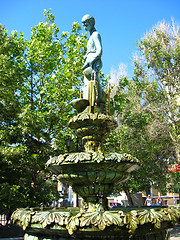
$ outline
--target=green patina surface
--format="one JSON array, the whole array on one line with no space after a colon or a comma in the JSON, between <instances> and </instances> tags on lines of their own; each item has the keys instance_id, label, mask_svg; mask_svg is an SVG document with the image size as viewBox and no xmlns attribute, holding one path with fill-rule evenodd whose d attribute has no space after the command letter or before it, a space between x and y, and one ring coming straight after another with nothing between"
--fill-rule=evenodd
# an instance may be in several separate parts
<instances>
[{"instance_id":1,"label":"green patina surface","mask_svg":"<svg viewBox=\"0 0 180 240\"><path fill-rule=\"evenodd\" d=\"M42 229L42 232L45 232L45 230L53 232L55 230L66 230L71 236L77 231L86 231L88 232L91 228L91 231L102 231L109 228L113 226L115 231L120 231L121 228L126 227L122 230L130 234L135 233L140 226L150 223L150 228L159 229L166 223L166 227L175 224L180 217L180 211L175 208L155 208L136 209L132 210L122 209L111 211L95 211L91 212L81 211L77 208L71 208L67 209L42 210L34 209L19 209L14 212L12 218L13 218L13 222L23 227L24 231L30 229L36 231ZM148 229L146 225L146 230Z\"/></svg>"},{"instance_id":2,"label":"green patina surface","mask_svg":"<svg viewBox=\"0 0 180 240\"><path fill-rule=\"evenodd\" d=\"M49 170L56 174L60 181L69 185L71 185L74 191L83 198L87 205L87 211L92 211L92 209L96 209L97 205L95 204L100 204L103 209L108 209L108 204L106 198L112 193L115 183L116 185L119 181L123 182L129 178L129 173L139 167L137 159L128 154L109 153L87 152L82 152L80 153L63 154L57 157L52 158L47 162L47 166Z\"/></svg>"}]
</instances>

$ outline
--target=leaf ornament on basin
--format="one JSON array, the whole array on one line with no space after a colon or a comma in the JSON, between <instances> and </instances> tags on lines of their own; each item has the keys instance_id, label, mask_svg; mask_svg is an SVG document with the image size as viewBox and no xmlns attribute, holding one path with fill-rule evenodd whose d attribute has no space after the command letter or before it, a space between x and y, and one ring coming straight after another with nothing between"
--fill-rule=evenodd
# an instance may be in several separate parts
<instances>
[{"instance_id":1,"label":"leaf ornament on basin","mask_svg":"<svg viewBox=\"0 0 180 240\"><path fill-rule=\"evenodd\" d=\"M126 225L127 223L126 228L128 228L130 233L134 233L138 226L139 222L138 217L137 218L138 214L136 210L133 210L128 213L130 214L125 215L125 217L124 221Z\"/></svg>"},{"instance_id":2,"label":"leaf ornament on basin","mask_svg":"<svg viewBox=\"0 0 180 240\"><path fill-rule=\"evenodd\" d=\"M63 226L65 223L66 218L69 216L69 213L64 214L66 213L54 212L37 212L32 218L32 223L40 223L44 229L47 226L52 224L53 223L57 224L61 226Z\"/></svg>"},{"instance_id":3,"label":"leaf ornament on basin","mask_svg":"<svg viewBox=\"0 0 180 240\"><path fill-rule=\"evenodd\" d=\"M104 212L100 212L96 211L98 212L92 212L84 214L83 215L80 219L80 227L83 227L92 225L97 226L100 230L104 230L107 226L114 225L122 226L124 225L123 220L117 212L115 213L106 211Z\"/></svg>"},{"instance_id":4,"label":"leaf ornament on basin","mask_svg":"<svg viewBox=\"0 0 180 240\"><path fill-rule=\"evenodd\" d=\"M32 217L32 216L36 213L30 210L22 209L17 209L12 215L13 223L17 222L21 223L20 224L23 228L24 231L29 225L31 221Z\"/></svg>"},{"instance_id":5,"label":"leaf ornament on basin","mask_svg":"<svg viewBox=\"0 0 180 240\"><path fill-rule=\"evenodd\" d=\"M168 221L177 222L177 221L180 217L180 211L175 210L177 209L171 208L165 208L167 209L163 209L164 214L165 213L167 220Z\"/></svg>"},{"instance_id":6,"label":"leaf ornament on basin","mask_svg":"<svg viewBox=\"0 0 180 240\"><path fill-rule=\"evenodd\" d=\"M69 234L71 235L75 232L73 231L76 231L78 226L79 226L79 216L81 216L81 214L79 214L75 216L72 216L66 219L65 223L66 225L66 229L67 229Z\"/></svg>"},{"instance_id":7,"label":"leaf ornament on basin","mask_svg":"<svg viewBox=\"0 0 180 240\"><path fill-rule=\"evenodd\" d=\"M139 211L138 214L139 216L138 217L140 225L142 225L146 223L150 223L154 224L154 227L159 229L161 226L161 222L165 220L165 216L163 212L159 209L160 210L156 209L157 210L151 209L147 210L147 209L143 211Z\"/></svg>"}]
</instances>

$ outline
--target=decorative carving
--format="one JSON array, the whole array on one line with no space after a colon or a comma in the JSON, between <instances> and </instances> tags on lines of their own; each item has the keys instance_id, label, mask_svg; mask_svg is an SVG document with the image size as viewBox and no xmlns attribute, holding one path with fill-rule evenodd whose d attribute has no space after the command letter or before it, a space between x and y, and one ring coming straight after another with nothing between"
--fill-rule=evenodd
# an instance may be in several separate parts
<instances>
[{"instance_id":1,"label":"decorative carving","mask_svg":"<svg viewBox=\"0 0 180 240\"><path fill-rule=\"evenodd\" d=\"M117 163L124 162L134 163L134 164L138 165L139 162L137 158L134 157L129 154L123 153L124 154L113 153L109 153L95 152L89 153L85 152L81 152L79 153L61 154L61 155L53 157L50 158L46 164L46 166L50 168L54 166L52 165L58 165L70 163L90 163L95 162L93 163L109 162L113 162Z\"/></svg>"},{"instance_id":2,"label":"decorative carving","mask_svg":"<svg viewBox=\"0 0 180 240\"><path fill-rule=\"evenodd\" d=\"M116 232L123 227L124 225L129 232L129 234L134 234L137 229L139 225L143 225L147 223L151 224L153 228L160 229L162 224L166 222L173 225L180 219L180 211L175 208L161 208L155 209L153 208L136 210L124 211L102 211L100 206L95 211L87 212L86 211L82 212L76 211L71 209L67 209L63 211L53 210L45 211L34 209L18 209L14 212L12 216L13 222L21 226L25 230L31 227L36 223L36 227L49 230L54 228L54 226L61 226L62 228L67 230L70 235L71 235L78 230L78 231L87 227L93 228L94 227L102 231L103 230L111 226L116 226Z\"/></svg>"},{"instance_id":3,"label":"decorative carving","mask_svg":"<svg viewBox=\"0 0 180 240\"><path fill-rule=\"evenodd\" d=\"M76 153L66 154L51 158L47 163L47 168L57 175L61 182L71 185L74 191L83 198L88 205L87 211L91 211L92 208L96 209L96 204L101 204L103 209L108 209L106 198L112 192L114 184L120 181L122 182L128 179L130 172L140 167L137 159L133 157L129 154L107 153L89 152L91 153L83 152L80 153ZM77 163L79 167L77 169Z\"/></svg>"}]
</instances>

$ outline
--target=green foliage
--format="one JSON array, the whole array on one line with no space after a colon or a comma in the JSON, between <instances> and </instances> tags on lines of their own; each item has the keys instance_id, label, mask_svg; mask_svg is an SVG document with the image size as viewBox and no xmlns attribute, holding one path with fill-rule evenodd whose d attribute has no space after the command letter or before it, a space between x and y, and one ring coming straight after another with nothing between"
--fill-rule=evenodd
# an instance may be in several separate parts
<instances>
[{"instance_id":1,"label":"green foliage","mask_svg":"<svg viewBox=\"0 0 180 240\"><path fill-rule=\"evenodd\" d=\"M167 179L169 180L170 184L169 183L168 187L169 192L175 192L179 193L180 189L180 172L175 172L171 173L167 173Z\"/></svg>"},{"instance_id":2,"label":"green foliage","mask_svg":"<svg viewBox=\"0 0 180 240\"><path fill-rule=\"evenodd\" d=\"M34 206L41 204L47 204L57 197L56 187L51 178L44 168L49 157L66 151L65 146L65 140L69 134L74 134L66 126L73 113L69 103L74 98L78 96L79 90L76 86L82 85L82 72L81 67L83 63L83 56L85 51L86 39L86 35L80 33L81 28L78 23L73 23L71 33L65 32L59 33L59 29L56 25L54 15L48 10L44 10L45 22L41 22L32 28L30 40L24 39L23 34L18 35L16 31L12 32L9 37L7 32L3 26L0 27L0 111L0 163L1 167L0 188L1 209L13 209L17 207Z\"/></svg>"},{"instance_id":3,"label":"green foliage","mask_svg":"<svg viewBox=\"0 0 180 240\"><path fill-rule=\"evenodd\" d=\"M119 80L119 86L112 86L111 101L111 105L119 124L117 131L112 133L107 140L106 149L115 150L121 152L127 152L138 158L141 162L141 168L136 172L132 173L131 179L124 185L119 186L119 190L123 188L127 190L137 191L144 190L149 191L150 183L154 183L161 192L166 191L167 182L171 182L173 177L175 182L170 186L177 190L177 184L179 180L172 176L169 178L165 168L170 164L180 161L179 152L180 152L179 135L179 92L180 62L179 48L180 44L179 27L174 25L168 25L162 22L142 39L138 45L138 53L134 61L134 75L132 79L128 80L123 75Z\"/></svg>"}]
</instances>

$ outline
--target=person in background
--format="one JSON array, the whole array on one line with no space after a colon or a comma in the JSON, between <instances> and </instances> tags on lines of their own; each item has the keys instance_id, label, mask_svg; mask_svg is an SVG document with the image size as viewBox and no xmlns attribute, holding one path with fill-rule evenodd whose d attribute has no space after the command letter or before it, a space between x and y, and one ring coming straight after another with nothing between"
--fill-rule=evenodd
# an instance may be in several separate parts
<instances>
[{"instance_id":1,"label":"person in background","mask_svg":"<svg viewBox=\"0 0 180 240\"><path fill-rule=\"evenodd\" d=\"M143 205L147 206L151 206L151 200L152 200L150 195L149 194L145 201L145 204Z\"/></svg>"},{"instance_id":2,"label":"person in background","mask_svg":"<svg viewBox=\"0 0 180 240\"><path fill-rule=\"evenodd\" d=\"M10 212L7 212L6 217L6 225L8 225L11 219L12 211L8 211Z\"/></svg>"},{"instance_id":3,"label":"person in background","mask_svg":"<svg viewBox=\"0 0 180 240\"><path fill-rule=\"evenodd\" d=\"M156 206L161 206L161 199L158 197L156 204Z\"/></svg>"},{"instance_id":4,"label":"person in background","mask_svg":"<svg viewBox=\"0 0 180 240\"><path fill-rule=\"evenodd\" d=\"M151 202L150 206L156 206L156 199L154 197Z\"/></svg>"}]
</instances>

